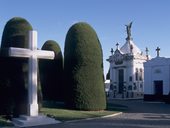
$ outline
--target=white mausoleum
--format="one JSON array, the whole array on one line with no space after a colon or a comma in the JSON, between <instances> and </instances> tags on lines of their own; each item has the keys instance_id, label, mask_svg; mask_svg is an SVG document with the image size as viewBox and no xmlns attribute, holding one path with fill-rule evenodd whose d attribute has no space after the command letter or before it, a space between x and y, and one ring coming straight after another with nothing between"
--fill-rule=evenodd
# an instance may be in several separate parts
<instances>
[{"instance_id":1,"label":"white mausoleum","mask_svg":"<svg viewBox=\"0 0 170 128\"><path fill-rule=\"evenodd\" d=\"M160 48L159 47L155 50L157 50L157 57L156 57L145 63L144 64L144 80L145 78L144 85L144 100L166 100L167 97L168 99L168 95L170 92L170 58L161 57L159 56L159 52Z\"/></svg>"},{"instance_id":2,"label":"white mausoleum","mask_svg":"<svg viewBox=\"0 0 170 128\"><path fill-rule=\"evenodd\" d=\"M117 47L115 51L114 52L112 48L111 51L112 55L107 60L110 64L110 84L109 97L112 98L132 98L141 97L143 96L144 88L143 90L144 84L144 68L143 63L147 61L148 59L148 55L144 55L142 51L136 46L131 37L131 27L132 23L131 23L125 27L127 27L127 36L125 44L120 48L118 42L116 45Z\"/></svg>"}]
</instances>

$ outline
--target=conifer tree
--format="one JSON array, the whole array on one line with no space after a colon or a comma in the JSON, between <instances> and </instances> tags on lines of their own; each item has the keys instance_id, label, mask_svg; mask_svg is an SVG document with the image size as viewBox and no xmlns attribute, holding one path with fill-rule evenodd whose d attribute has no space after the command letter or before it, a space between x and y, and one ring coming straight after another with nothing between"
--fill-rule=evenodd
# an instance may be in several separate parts
<instances>
[{"instance_id":1,"label":"conifer tree","mask_svg":"<svg viewBox=\"0 0 170 128\"><path fill-rule=\"evenodd\" d=\"M63 58L62 53L60 47L57 42L52 40L47 40L42 47L42 50L45 50L54 51L55 55L55 56L54 60L40 60L40 74L43 97L43 100L52 101L62 101L64 100L63 80Z\"/></svg>"},{"instance_id":2,"label":"conifer tree","mask_svg":"<svg viewBox=\"0 0 170 128\"><path fill-rule=\"evenodd\" d=\"M97 35L95 31L89 24L83 22L79 22L81 23L74 24L69 30L67 34L65 42L64 55L64 62L65 84L67 92L66 95L68 96L66 102L67 106L71 108L83 110L102 110L106 108L106 99L104 89L103 68L103 58L101 45Z\"/></svg>"},{"instance_id":3,"label":"conifer tree","mask_svg":"<svg viewBox=\"0 0 170 128\"><path fill-rule=\"evenodd\" d=\"M4 106L1 106L1 111L5 110L4 113L8 114L12 114L15 116L17 116L21 114L27 114L28 94L28 59L22 58L4 57L0 57L0 85L3 89L2 90L0 89L2 92L0 99L3 103L4 101ZM1 46L2 49L11 47L28 48L28 32L33 29L32 28L32 27L28 21L23 18L19 17L15 17L11 19L6 23L6 24L3 32ZM39 81L38 84L39 91L38 92L39 99L41 98L40 83ZM5 100L2 98L5 97Z\"/></svg>"}]
</instances>

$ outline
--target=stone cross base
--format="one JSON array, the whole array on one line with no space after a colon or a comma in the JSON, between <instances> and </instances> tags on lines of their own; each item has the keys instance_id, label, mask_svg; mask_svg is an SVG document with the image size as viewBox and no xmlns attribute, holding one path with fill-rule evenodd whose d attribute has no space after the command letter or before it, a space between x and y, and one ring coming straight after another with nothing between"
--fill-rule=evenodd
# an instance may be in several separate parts
<instances>
[{"instance_id":1,"label":"stone cross base","mask_svg":"<svg viewBox=\"0 0 170 128\"><path fill-rule=\"evenodd\" d=\"M22 115L18 118L13 118L12 120L13 124L17 127L27 127L34 126L45 125L54 124L61 123L61 122L43 115L35 116L28 116Z\"/></svg>"},{"instance_id":2,"label":"stone cross base","mask_svg":"<svg viewBox=\"0 0 170 128\"><path fill-rule=\"evenodd\" d=\"M38 114L38 104L36 103L32 104L31 103L28 107L28 116L37 116Z\"/></svg>"}]
</instances>

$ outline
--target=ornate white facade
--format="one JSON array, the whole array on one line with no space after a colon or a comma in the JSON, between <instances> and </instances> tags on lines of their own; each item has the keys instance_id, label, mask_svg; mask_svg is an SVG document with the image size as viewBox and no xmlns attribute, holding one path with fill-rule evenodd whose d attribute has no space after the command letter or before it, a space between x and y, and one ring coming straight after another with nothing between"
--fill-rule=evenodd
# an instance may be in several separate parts
<instances>
[{"instance_id":1,"label":"ornate white facade","mask_svg":"<svg viewBox=\"0 0 170 128\"><path fill-rule=\"evenodd\" d=\"M126 43L120 48L119 49L119 44L115 44L117 45L117 47L114 53L112 48L111 52L112 54L107 61L109 61L110 65L110 87L109 94L110 98L130 98L143 97L144 88L143 90L144 84L144 67L143 63L147 61L148 59L148 55L144 55L141 51L135 44L129 34L126 39Z\"/></svg>"}]
</instances>

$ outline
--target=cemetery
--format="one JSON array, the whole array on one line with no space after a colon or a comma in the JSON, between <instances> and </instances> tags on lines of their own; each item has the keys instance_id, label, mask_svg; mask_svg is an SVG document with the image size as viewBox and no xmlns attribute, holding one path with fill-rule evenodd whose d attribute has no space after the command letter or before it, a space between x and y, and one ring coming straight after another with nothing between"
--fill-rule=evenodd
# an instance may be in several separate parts
<instances>
[{"instance_id":1,"label":"cemetery","mask_svg":"<svg viewBox=\"0 0 170 128\"><path fill-rule=\"evenodd\" d=\"M0 110L0 115L4 115L8 119L16 126L23 127L40 125L61 123L58 119L50 118L53 116L46 116L41 113L41 111L47 111L43 107L44 103L48 106L57 102L64 103L63 108L71 109L73 110L92 111L96 113L106 109L106 98L104 90L102 48L96 33L94 29L89 24L82 22L74 24L69 30L66 36L64 52L64 58L59 45L54 40L47 40L40 51L37 45L38 38L37 33L26 19L19 17L14 17L7 22L4 28L0 51L0 99L1 103ZM111 111L109 112L100 113L97 115L103 115L115 112ZM61 90L65 90L64 94Z\"/></svg>"},{"instance_id":2,"label":"cemetery","mask_svg":"<svg viewBox=\"0 0 170 128\"><path fill-rule=\"evenodd\" d=\"M112 101L112 99L132 99L139 98L146 101L161 101L169 103L170 91L170 80L169 82L170 62L169 58L160 57L160 47L156 49L157 53L156 57L151 59L148 53L148 47L145 52L144 54L135 44L131 35L132 22L126 26L127 35L125 44L119 48L119 43L116 44L116 50L111 49L111 55L107 60L110 64L109 72L107 76L108 80L104 81L103 62L103 53L101 44L96 32L90 25L84 22L79 22L72 25L66 34L63 55L59 44L53 40L48 40L43 44L42 48L38 48L38 32L34 30L30 23L26 19L19 17L14 17L7 22L3 31L0 50L0 100L1 104L0 109L0 125L5 126L13 126L22 127L37 126L53 124L57 124L68 120L89 118L108 115L118 113L121 109L115 109L116 105ZM119 107L125 107L117 105Z\"/></svg>"},{"instance_id":3,"label":"cemetery","mask_svg":"<svg viewBox=\"0 0 170 128\"><path fill-rule=\"evenodd\" d=\"M170 19L169 15L170 9L170 0L102 0L73 0L75 1L63 0L0 0L0 19L0 128L170 128L170 44Z\"/></svg>"}]
</instances>

